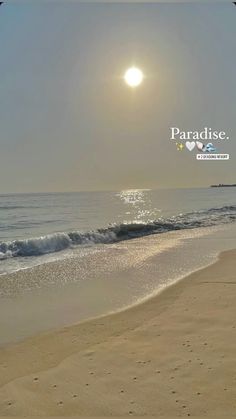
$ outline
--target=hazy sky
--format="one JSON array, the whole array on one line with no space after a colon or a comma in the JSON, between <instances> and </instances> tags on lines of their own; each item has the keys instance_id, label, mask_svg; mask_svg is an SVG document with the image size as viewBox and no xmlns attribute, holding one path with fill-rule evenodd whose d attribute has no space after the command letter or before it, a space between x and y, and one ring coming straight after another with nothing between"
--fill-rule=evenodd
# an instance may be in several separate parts
<instances>
[{"instance_id":1,"label":"hazy sky","mask_svg":"<svg viewBox=\"0 0 236 419\"><path fill-rule=\"evenodd\" d=\"M229 3L223 4L82 4L75 2L33 2L9 3L0 9L0 193L11 192L96 190L110 189L207 186L212 183L236 182L236 15L236 7ZM230 137L229 141L217 143L219 152L230 153L230 161L215 162L196 161L194 152L178 152L174 142L170 140L170 129L173 125L185 130L200 130L207 126L217 130L225 130ZM122 78L125 70L134 64L141 68L146 76L143 84L135 90L126 86Z\"/></svg>"}]
</instances>

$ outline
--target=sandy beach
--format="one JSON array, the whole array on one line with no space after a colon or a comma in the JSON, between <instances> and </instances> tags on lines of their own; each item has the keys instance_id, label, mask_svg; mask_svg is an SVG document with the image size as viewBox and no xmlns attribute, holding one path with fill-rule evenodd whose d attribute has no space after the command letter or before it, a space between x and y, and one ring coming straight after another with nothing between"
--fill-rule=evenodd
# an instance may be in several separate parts
<instances>
[{"instance_id":1,"label":"sandy beach","mask_svg":"<svg viewBox=\"0 0 236 419\"><path fill-rule=\"evenodd\" d=\"M236 280L235 276L236 262L236 251L228 251L221 254L219 260L213 265L192 274L146 302L122 312L86 322L51 333L37 336L16 344L2 347L0 353L0 416L71 416L80 415L95 416L124 415L215 416L236 415L236 363L235 359L236 343Z\"/></svg>"}]
</instances>

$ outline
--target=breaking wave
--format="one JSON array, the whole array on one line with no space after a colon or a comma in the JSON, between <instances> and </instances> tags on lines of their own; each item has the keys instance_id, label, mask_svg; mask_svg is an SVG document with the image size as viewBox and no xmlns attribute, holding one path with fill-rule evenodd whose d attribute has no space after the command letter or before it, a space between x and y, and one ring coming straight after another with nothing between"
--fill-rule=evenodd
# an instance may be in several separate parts
<instances>
[{"instance_id":1,"label":"breaking wave","mask_svg":"<svg viewBox=\"0 0 236 419\"><path fill-rule=\"evenodd\" d=\"M106 228L88 232L79 232L79 231L55 233L39 237L21 240L17 240L6 242L0 242L0 260L15 257L24 257L37 256L60 251L79 245L91 245L101 243L106 244L153 234L159 234L171 231L204 227L208 227L221 224L224 224L236 221L236 206L229 205L218 208L212 208L171 217L167 219L160 218L156 220L145 223L140 222L126 223L111 225Z\"/></svg>"}]
</instances>

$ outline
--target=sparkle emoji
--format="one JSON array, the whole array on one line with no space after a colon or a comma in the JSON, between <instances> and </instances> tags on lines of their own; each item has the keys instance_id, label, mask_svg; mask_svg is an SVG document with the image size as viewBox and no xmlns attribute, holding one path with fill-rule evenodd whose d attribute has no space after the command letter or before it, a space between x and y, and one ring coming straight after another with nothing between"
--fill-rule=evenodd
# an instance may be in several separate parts
<instances>
[{"instance_id":1,"label":"sparkle emoji","mask_svg":"<svg viewBox=\"0 0 236 419\"><path fill-rule=\"evenodd\" d=\"M183 151L184 147L184 144L180 142L181 143L177 142L176 141L176 146L178 151Z\"/></svg>"}]
</instances>

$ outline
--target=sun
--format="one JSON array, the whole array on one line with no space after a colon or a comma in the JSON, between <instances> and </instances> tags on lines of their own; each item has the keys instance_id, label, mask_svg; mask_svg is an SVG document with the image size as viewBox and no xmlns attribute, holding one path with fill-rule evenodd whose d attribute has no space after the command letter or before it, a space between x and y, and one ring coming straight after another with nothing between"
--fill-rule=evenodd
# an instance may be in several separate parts
<instances>
[{"instance_id":1,"label":"sun","mask_svg":"<svg viewBox=\"0 0 236 419\"><path fill-rule=\"evenodd\" d=\"M127 84L131 87L134 88L138 86L142 83L144 77L143 73L139 68L135 67L128 68L124 75L124 79Z\"/></svg>"}]
</instances>

